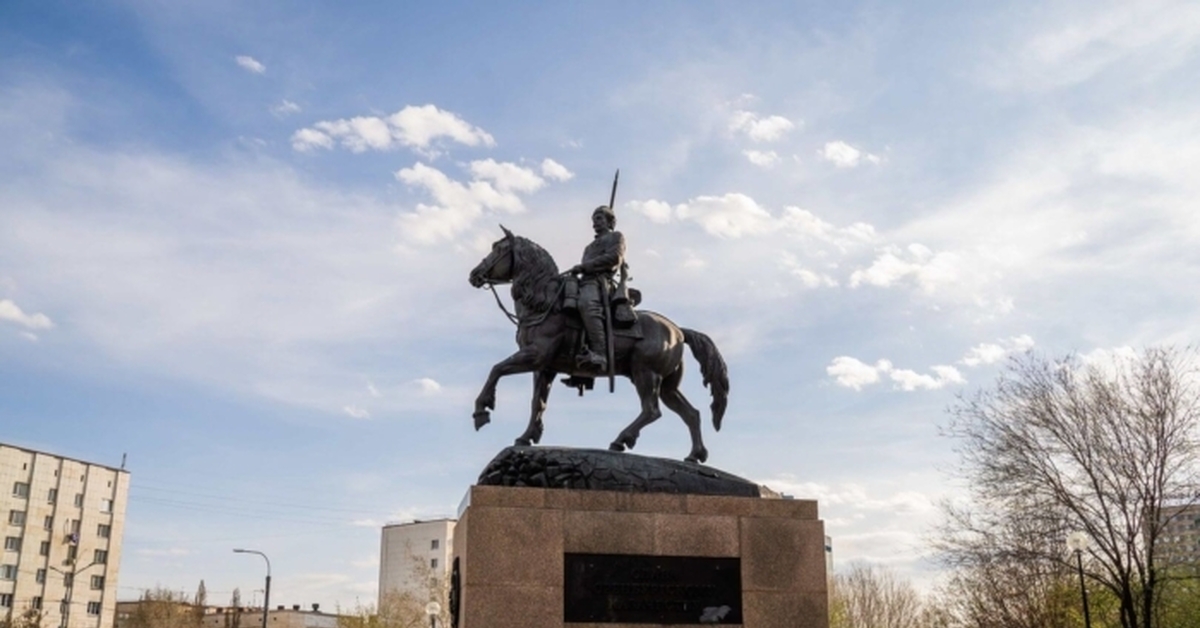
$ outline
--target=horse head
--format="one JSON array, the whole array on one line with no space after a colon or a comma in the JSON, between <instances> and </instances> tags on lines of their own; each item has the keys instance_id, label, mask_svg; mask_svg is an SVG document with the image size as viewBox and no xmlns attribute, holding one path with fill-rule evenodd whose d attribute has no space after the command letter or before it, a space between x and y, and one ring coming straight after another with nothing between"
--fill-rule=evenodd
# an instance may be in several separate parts
<instances>
[{"instance_id":1,"label":"horse head","mask_svg":"<svg viewBox=\"0 0 1200 628\"><path fill-rule=\"evenodd\" d=\"M477 288L487 284L498 284L512 281L515 268L515 252L516 236L501 224L505 237L495 242L489 254L475 267L470 272L469 281L472 286Z\"/></svg>"}]
</instances>

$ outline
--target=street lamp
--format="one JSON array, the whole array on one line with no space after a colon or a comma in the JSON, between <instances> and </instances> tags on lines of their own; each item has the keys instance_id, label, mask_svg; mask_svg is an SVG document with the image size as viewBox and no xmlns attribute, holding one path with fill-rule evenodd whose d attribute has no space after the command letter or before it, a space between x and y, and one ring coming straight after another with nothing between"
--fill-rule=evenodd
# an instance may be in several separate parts
<instances>
[{"instance_id":1,"label":"street lamp","mask_svg":"<svg viewBox=\"0 0 1200 628\"><path fill-rule=\"evenodd\" d=\"M245 549L233 549L233 552L237 553L256 554L262 557L266 561L267 569L267 573L265 582L264 597L264 606L262 624L262 628L267 628L267 623L269 607L269 600L271 577L271 570L269 558L261 551Z\"/></svg>"},{"instance_id":2,"label":"street lamp","mask_svg":"<svg viewBox=\"0 0 1200 628\"><path fill-rule=\"evenodd\" d=\"M77 574L101 563L93 561L93 562L81 568L77 568L74 562L71 563L71 571L64 571L48 564L48 568L64 576L64 585L69 584L69 586L65 586L65 598L66 608L63 614L63 619L62 624L66 625L70 615L70 609L73 591L75 584L74 580Z\"/></svg>"},{"instance_id":3,"label":"street lamp","mask_svg":"<svg viewBox=\"0 0 1200 628\"><path fill-rule=\"evenodd\" d=\"M1082 565L1082 553L1088 549L1090 540L1086 533L1080 531L1076 531L1069 534L1067 538L1067 548L1074 553L1077 560L1077 565L1080 582L1082 600L1085 622L1085 628L1091 628L1090 619L1090 615Z\"/></svg>"},{"instance_id":4,"label":"street lamp","mask_svg":"<svg viewBox=\"0 0 1200 628\"><path fill-rule=\"evenodd\" d=\"M425 607L425 613L430 617L430 628L436 628L435 624L437 615L439 615L441 611L441 605L435 601L428 602Z\"/></svg>"}]
</instances>

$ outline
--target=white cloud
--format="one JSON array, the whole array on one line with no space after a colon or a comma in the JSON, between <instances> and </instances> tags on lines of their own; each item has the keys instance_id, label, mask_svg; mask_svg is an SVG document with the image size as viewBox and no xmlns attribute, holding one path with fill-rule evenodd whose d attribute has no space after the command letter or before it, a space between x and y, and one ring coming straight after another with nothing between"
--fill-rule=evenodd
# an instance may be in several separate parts
<instances>
[{"instance_id":1,"label":"white cloud","mask_svg":"<svg viewBox=\"0 0 1200 628\"><path fill-rule=\"evenodd\" d=\"M357 419L365 419L370 418L370 414L367 409L354 405L348 405L343 407L343 412L350 417Z\"/></svg>"},{"instance_id":2,"label":"white cloud","mask_svg":"<svg viewBox=\"0 0 1200 628\"><path fill-rule=\"evenodd\" d=\"M369 395L374 398L382 398L382 394L372 382L367 382L367 390Z\"/></svg>"},{"instance_id":3,"label":"white cloud","mask_svg":"<svg viewBox=\"0 0 1200 628\"><path fill-rule=\"evenodd\" d=\"M826 143L818 153L822 159L831 162L838 168L851 168L859 166L864 162L875 164L881 163L881 158L873 154L865 153L841 140Z\"/></svg>"},{"instance_id":4,"label":"white cloud","mask_svg":"<svg viewBox=\"0 0 1200 628\"><path fill-rule=\"evenodd\" d=\"M271 107L270 112L279 117L284 117L291 114L301 112L301 107L297 104L285 98L280 104Z\"/></svg>"},{"instance_id":5,"label":"white cloud","mask_svg":"<svg viewBox=\"0 0 1200 628\"><path fill-rule=\"evenodd\" d=\"M1057 11L1050 10L1034 24L1034 33L1020 28L1017 42L1004 42L1005 50L998 63L993 58L972 74L983 78L984 82L997 89L1038 90L1066 87L1086 82L1110 70L1122 70L1139 79L1167 72L1189 61L1200 42L1200 8L1193 1L1163 1L1066 4Z\"/></svg>"},{"instance_id":6,"label":"white cloud","mask_svg":"<svg viewBox=\"0 0 1200 628\"><path fill-rule=\"evenodd\" d=\"M835 357L826 370L827 374L835 378L838 384L842 386L860 390L865 386L879 382L881 373L886 373L892 369L891 363L886 360L880 360L874 365L870 365L848 356Z\"/></svg>"},{"instance_id":7,"label":"white cloud","mask_svg":"<svg viewBox=\"0 0 1200 628\"><path fill-rule=\"evenodd\" d=\"M743 155L752 163L758 166L766 168L772 167L780 163L781 159L775 151L744 150Z\"/></svg>"},{"instance_id":8,"label":"white cloud","mask_svg":"<svg viewBox=\"0 0 1200 628\"><path fill-rule=\"evenodd\" d=\"M998 362L1011 353L1019 353L1031 349L1035 344L1033 338L1028 335L1021 335L1004 340L999 343L983 343L971 348L959 363L969 367L974 367Z\"/></svg>"},{"instance_id":9,"label":"white cloud","mask_svg":"<svg viewBox=\"0 0 1200 628\"><path fill-rule=\"evenodd\" d=\"M797 127L796 123L782 116L774 115L763 118L752 112L740 110L732 114L729 124L730 131L739 132L754 141L763 142L772 142L777 141L790 131Z\"/></svg>"},{"instance_id":10,"label":"white cloud","mask_svg":"<svg viewBox=\"0 0 1200 628\"><path fill-rule=\"evenodd\" d=\"M950 384L962 384L966 381L955 367L946 365L936 365L931 368L932 374L921 374L909 369L896 369L889 360L881 359L873 365L867 364L849 356L840 356L835 358L826 369L827 374L833 377L839 385L857 390L861 390L865 386L879 383L885 374L893 382L895 389L907 391L940 389Z\"/></svg>"},{"instance_id":11,"label":"white cloud","mask_svg":"<svg viewBox=\"0 0 1200 628\"><path fill-rule=\"evenodd\" d=\"M412 383L414 385L420 390L422 394L431 395L439 393L442 389L442 385L434 379L425 377L414 380Z\"/></svg>"},{"instance_id":12,"label":"white cloud","mask_svg":"<svg viewBox=\"0 0 1200 628\"><path fill-rule=\"evenodd\" d=\"M698 223L709 234L724 238L738 238L749 235L761 234L772 230L773 226L772 216L748 196L738 193L730 193L719 197L713 196L701 196L675 207L675 215L682 220L691 220Z\"/></svg>"},{"instance_id":13,"label":"white cloud","mask_svg":"<svg viewBox=\"0 0 1200 628\"><path fill-rule=\"evenodd\" d=\"M263 74L266 69L262 63L250 56L240 55L235 58L237 65L252 73L259 74Z\"/></svg>"},{"instance_id":14,"label":"white cloud","mask_svg":"<svg viewBox=\"0 0 1200 628\"><path fill-rule=\"evenodd\" d=\"M663 224L670 222L672 215L672 207L666 202L655 200L648 201L631 201L625 205L644 215L654 223Z\"/></svg>"},{"instance_id":15,"label":"white cloud","mask_svg":"<svg viewBox=\"0 0 1200 628\"><path fill-rule=\"evenodd\" d=\"M402 235L409 240L425 244L452 239L467 229L486 211L501 211L507 213L520 213L526 209L516 192L536 189L544 182L531 171L512 164L495 162L490 160L473 162L469 168L478 178L464 184L451 179L441 171L421 163L394 173L397 179L411 186L424 189L433 197L435 204L419 204L414 211L402 213L398 219Z\"/></svg>"},{"instance_id":16,"label":"white cloud","mask_svg":"<svg viewBox=\"0 0 1200 628\"><path fill-rule=\"evenodd\" d=\"M542 175L549 179L561 182L567 181L571 179L575 176L569 169L550 158L547 158L542 161L541 168Z\"/></svg>"},{"instance_id":17,"label":"white cloud","mask_svg":"<svg viewBox=\"0 0 1200 628\"><path fill-rule=\"evenodd\" d=\"M0 321L8 321L31 330L40 329L49 329L54 327L54 323L43 313L27 314L11 300L5 299L0 301Z\"/></svg>"},{"instance_id":18,"label":"white cloud","mask_svg":"<svg viewBox=\"0 0 1200 628\"><path fill-rule=\"evenodd\" d=\"M442 110L431 104L420 106L408 106L387 117L367 116L317 122L311 127L298 130L292 136L293 149L306 152L315 148L331 148L335 139L352 152L363 152L367 150L391 150L403 146L425 153L431 153L434 143L443 138L467 146L495 146L495 139L485 131L466 122L453 113Z\"/></svg>"},{"instance_id":19,"label":"white cloud","mask_svg":"<svg viewBox=\"0 0 1200 628\"><path fill-rule=\"evenodd\" d=\"M888 287L904 281L911 281L927 293L934 293L940 286L959 281L962 262L960 255L950 252L933 253L929 248L919 244L910 244L905 251L895 246L885 247L870 267L853 271L850 280L851 288L864 284L882 287Z\"/></svg>"},{"instance_id":20,"label":"white cloud","mask_svg":"<svg viewBox=\"0 0 1200 628\"><path fill-rule=\"evenodd\" d=\"M934 390L942 388L949 384L962 384L966 381L955 367L944 365L931 366L932 374L920 374L908 369L898 369L890 371L889 376L895 384L898 389L906 391L925 390Z\"/></svg>"},{"instance_id":21,"label":"white cloud","mask_svg":"<svg viewBox=\"0 0 1200 628\"><path fill-rule=\"evenodd\" d=\"M833 245L843 250L855 245L867 243L875 239L875 228L868 223L856 222L845 228L839 228L821 219L811 212L797 207L784 207L783 214L779 221L781 229L794 235L813 239Z\"/></svg>"},{"instance_id":22,"label":"white cloud","mask_svg":"<svg viewBox=\"0 0 1200 628\"><path fill-rule=\"evenodd\" d=\"M826 274L816 272L804 267L794 255L787 252L782 252L779 263L782 268L792 276L797 278L805 288L830 287L835 287L839 284L835 279Z\"/></svg>"},{"instance_id":23,"label":"white cloud","mask_svg":"<svg viewBox=\"0 0 1200 628\"><path fill-rule=\"evenodd\" d=\"M531 170L508 162L497 162L491 158L484 160L471 162L470 170L475 179L492 181L496 189L505 192L519 192L530 193L539 189L545 185L545 181Z\"/></svg>"}]
</instances>

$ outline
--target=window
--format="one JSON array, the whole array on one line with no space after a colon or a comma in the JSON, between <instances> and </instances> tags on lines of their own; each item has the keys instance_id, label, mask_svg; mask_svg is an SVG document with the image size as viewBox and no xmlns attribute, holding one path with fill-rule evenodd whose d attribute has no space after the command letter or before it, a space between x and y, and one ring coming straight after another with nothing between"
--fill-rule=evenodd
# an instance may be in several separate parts
<instances>
[{"instance_id":1,"label":"window","mask_svg":"<svg viewBox=\"0 0 1200 628\"><path fill-rule=\"evenodd\" d=\"M47 515L44 519L44 526L43 526L45 530L50 531L53 529L53 516Z\"/></svg>"},{"instance_id":2,"label":"window","mask_svg":"<svg viewBox=\"0 0 1200 628\"><path fill-rule=\"evenodd\" d=\"M90 582L90 586L92 590L102 590L104 587L104 582L105 578L101 575L92 575Z\"/></svg>"},{"instance_id":3,"label":"window","mask_svg":"<svg viewBox=\"0 0 1200 628\"><path fill-rule=\"evenodd\" d=\"M435 539L431 541L431 550L435 550L439 549L439 539Z\"/></svg>"},{"instance_id":4,"label":"window","mask_svg":"<svg viewBox=\"0 0 1200 628\"><path fill-rule=\"evenodd\" d=\"M48 503L55 503L57 499L58 492L56 488L50 488L48 491L48 495L47 499Z\"/></svg>"},{"instance_id":5,"label":"window","mask_svg":"<svg viewBox=\"0 0 1200 628\"><path fill-rule=\"evenodd\" d=\"M64 623L68 615L69 607L69 602L65 599L60 602L60 613L63 617ZM63 624L65 627L65 623Z\"/></svg>"},{"instance_id":6,"label":"window","mask_svg":"<svg viewBox=\"0 0 1200 628\"><path fill-rule=\"evenodd\" d=\"M30 484L23 482L15 482L13 489L13 497L28 498L29 493Z\"/></svg>"},{"instance_id":7,"label":"window","mask_svg":"<svg viewBox=\"0 0 1200 628\"><path fill-rule=\"evenodd\" d=\"M0 607L11 608L13 605L13 594L0 594Z\"/></svg>"},{"instance_id":8,"label":"window","mask_svg":"<svg viewBox=\"0 0 1200 628\"><path fill-rule=\"evenodd\" d=\"M43 568L37 570L35 578L36 583L40 584L44 584L45 582L47 570Z\"/></svg>"},{"instance_id":9,"label":"window","mask_svg":"<svg viewBox=\"0 0 1200 628\"><path fill-rule=\"evenodd\" d=\"M50 549L50 541L42 541L40 544L39 555L44 556L48 556Z\"/></svg>"},{"instance_id":10,"label":"window","mask_svg":"<svg viewBox=\"0 0 1200 628\"><path fill-rule=\"evenodd\" d=\"M10 510L9 523L12 525L23 526L25 522L25 518L26 514L25 511L17 510Z\"/></svg>"},{"instance_id":11,"label":"window","mask_svg":"<svg viewBox=\"0 0 1200 628\"><path fill-rule=\"evenodd\" d=\"M43 605L43 598L40 596L36 596L31 599L31 607L36 610L41 610Z\"/></svg>"},{"instance_id":12,"label":"window","mask_svg":"<svg viewBox=\"0 0 1200 628\"><path fill-rule=\"evenodd\" d=\"M113 506L114 502L110 499L101 499L101 512L106 513L111 513L113 510Z\"/></svg>"},{"instance_id":13,"label":"window","mask_svg":"<svg viewBox=\"0 0 1200 628\"><path fill-rule=\"evenodd\" d=\"M74 502L75 507L82 507L83 505L84 497L82 493L80 493L75 495Z\"/></svg>"},{"instance_id":14,"label":"window","mask_svg":"<svg viewBox=\"0 0 1200 628\"><path fill-rule=\"evenodd\" d=\"M74 561L77 557L77 546L70 546L68 548L66 561L69 563Z\"/></svg>"},{"instance_id":15,"label":"window","mask_svg":"<svg viewBox=\"0 0 1200 628\"><path fill-rule=\"evenodd\" d=\"M101 602L97 601L88 602L87 609L87 613L90 615L96 616L100 615L101 611Z\"/></svg>"},{"instance_id":16,"label":"window","mask_svg":"<svg viewBox=\"0 0 1200 628\"><path fill-rule=\"evenodd\" d=\"M0 579L7 580L15 580L17 573L17 566L5 564L6 565L0 565Z\"/></svg>"},{"instance_id":17,"label":"window","mask_svg":"<svg viewBox=\"0 0 1200 628\"><path fill-rule=\"evenodd\" d=\"M69 520L70 534L78 535L80 531L80 520L76 519Z\"/></svg>"},{"instance_id":18,"label":"window","mask_svg":"<svg viewBox=\"0 0 1200 628\"><path fill-rule=\"evenodd\" d=\"M111 534L111 525L107 524L98 524L97 535L101 538L110 538Z\"/></svg>"},{"instance_id":19,"label":"window","mask_svg":"<svg viewBox=\"0 0 1200 628\"><path fill-rule=\"evenodd\" d=\"M74 573L64 573L64 587L68 588L73 587L73 581Z\"/></svg>"},{"instance_id":20,"label":"window","mask_svg":"<svg viewBox=\"0 0 1200 628\"><path fill-rule=\"evenodd\" d=\"M107 550L94 550L94 554L93 563L104 564L107 562Z\"/></svg>"},{"instance_id":21,"label":"window","mask_svg":"<svg viewBox=\"0 0 1200 628\"><path fill-rule=\"evenodd\" d=\"M21 548L21 537L5 537L5 545L4 547L6 551L14 551L19 552Z\"/></svg>"},{"instance_id":22,"label":"window","mask_svg":"<svg viewBox=\"0 0 1200 628\"><path fill-rule=\"evenodd\" d=\"M437 558L433 558L432 560L431 558L431 568L435 570L438 566L438 560Z\"/></svg>"}]
</instances>

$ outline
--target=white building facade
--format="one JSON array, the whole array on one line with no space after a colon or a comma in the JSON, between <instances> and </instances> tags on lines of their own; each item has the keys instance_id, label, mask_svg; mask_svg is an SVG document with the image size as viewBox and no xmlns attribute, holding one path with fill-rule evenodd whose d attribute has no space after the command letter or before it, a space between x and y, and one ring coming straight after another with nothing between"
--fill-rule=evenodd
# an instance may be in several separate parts
<instances>
[{"instance_id":1,"label":"white building facade","mask_svg":"<svg viewBox=\"0 0 1200 628\"><path fill-rule=\"evenodd\" d=\"M3 528L4 548L0 558L0 618L17 617L31 609L42 612L42 626L49 628L112 628L115 615L117 583L130 474L124 470L0 443L0 524Z\"/></svg>"},{"instance_id":2,"label":"white building facade","mask_svg":"<svg viewBox=\"0 0 1200 628\"><path fill-rule=\"evenodd\" d=\"M453 537L456 520L448 518L387 525L382 528L381 545L378 607L383 607L384 596L391 592L409 593L415 595L426 595L430 590L429 577L444 578L448 574L452 555Z\"/></svg>"}]
</instances>

